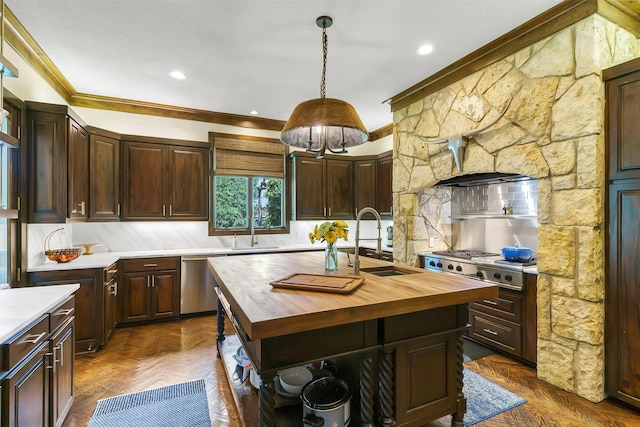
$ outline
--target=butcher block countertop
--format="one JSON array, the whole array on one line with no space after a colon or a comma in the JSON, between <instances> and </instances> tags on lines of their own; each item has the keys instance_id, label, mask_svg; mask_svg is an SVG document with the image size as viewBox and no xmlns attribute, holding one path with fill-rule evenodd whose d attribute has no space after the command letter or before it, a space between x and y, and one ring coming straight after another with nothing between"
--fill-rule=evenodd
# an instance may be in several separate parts
<instances>
[{"instance_id":1,"label":"butcher block countertop","mask_svg":"<svg viewBox=\"0 0 640 427\"><path fill-rule=\"evenodd\" d=\"M298 252L288 253L248 255L240 257L213 257L208 259L209 267L223 295L228 302L232 313L226 313L237 321L251 340L262 339L328 327L467 303L478 300L498 297L498 286L454 275L432 272L416 267L382 261L360 256L360 277L364 278L364 283L350 294L343 294L274 288L269 283L297 273L352 276L352 268L347 266L348 259L345 253L339 252L339 271L327 272L324 268L324 252ZM393 266L416 273L385 277L381 277L361 271L366 268Z\"/></svg>"}]
</instances>

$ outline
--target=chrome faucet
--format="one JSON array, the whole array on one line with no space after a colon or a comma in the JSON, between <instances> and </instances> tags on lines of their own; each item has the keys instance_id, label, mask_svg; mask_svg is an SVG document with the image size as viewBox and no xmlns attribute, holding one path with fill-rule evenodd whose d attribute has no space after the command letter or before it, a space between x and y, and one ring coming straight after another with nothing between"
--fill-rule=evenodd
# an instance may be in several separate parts
<instances>
[{"instance_id":1,"label":"chrome faucet","mask_svg":"<svg viewBox=\"0 0 640 427\"><path fill-rule=\"evenodd\" d=\"M359 274L360 269L359 254L359 244L360 240L377 240L377 249L376 253L379 257L382 253L381 246L381 218L378 212L374 208L370 207L365 207L358 212L356 219L355 251L354 255L353 268L353 274ZM377 239L374 238L360 239L359 232L360 234L360 218L366 213L372 213L375 217L377 221L378 235Z\"/></svg>"},{"instance_id":2,"label":"chrome faucet","mask_svg":"<svg viewBox=\"0 0 640 427\"><path fill-rule=\"evenodd\" d=\"M252 219L251 221L251 231L250 229L251 235L251 241L250 243L251 247L258 245L258 238L256 234L255 233L255 229L254 224Z\"/></svg>"}]
</instances>

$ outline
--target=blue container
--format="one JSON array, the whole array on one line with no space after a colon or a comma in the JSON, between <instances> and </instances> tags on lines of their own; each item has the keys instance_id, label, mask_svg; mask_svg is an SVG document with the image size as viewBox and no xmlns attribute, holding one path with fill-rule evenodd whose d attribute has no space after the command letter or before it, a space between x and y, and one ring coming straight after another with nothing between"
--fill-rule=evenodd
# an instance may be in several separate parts
<instances>
[{"instance_id":1,"label":"blue container","mask_svg":"<svg viewBox=\"0 0 640 427\"><path fill-rule=\"evenodd\" d=\"M502 253L504 258L509 261L525 262L530 260L533 253L532 249L526 247L512 246L502 247Z\"/></svg>"}]
</instances>

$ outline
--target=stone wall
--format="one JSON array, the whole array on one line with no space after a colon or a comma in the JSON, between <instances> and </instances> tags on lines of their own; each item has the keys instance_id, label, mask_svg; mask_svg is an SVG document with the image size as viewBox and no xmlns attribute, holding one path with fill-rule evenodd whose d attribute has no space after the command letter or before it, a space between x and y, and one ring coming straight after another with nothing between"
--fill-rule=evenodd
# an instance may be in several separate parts
<instances>
[{"instance_id":1,"label":"stone wall","mask_svg":"<svg viewBox=\"0 0 640 427\"><path fill-rule=\"evenodd\" d=\"M432 187L440 181L457 175L487 172L517 173L539 178L538 281L538 378L595 402L604 399L604 185L605 181L604 130L604 87L601 77L601 70L638 57L638 41L633 35L596 14L479 71L394 113L394 258L415 265L418 253L445 248L445 243L455 246L456 223L449 218L451 193L448 188ZM480 128L494 121L508 104L506 114L491 128L469 140L462 159L462 172L458 171L447 144L430 145L425 143ZM429 237L436 237L437 248L429 248Z\"/></svg>"}]
</instances>

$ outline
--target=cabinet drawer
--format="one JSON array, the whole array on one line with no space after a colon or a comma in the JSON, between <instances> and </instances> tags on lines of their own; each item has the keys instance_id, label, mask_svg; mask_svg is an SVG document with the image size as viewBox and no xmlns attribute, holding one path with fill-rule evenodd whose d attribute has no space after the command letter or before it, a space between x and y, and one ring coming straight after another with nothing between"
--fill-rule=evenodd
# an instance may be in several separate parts
<instances>
[{"instance_id":1,"label":"cabinet drawer","mask_svg":"<svg viewBox=\"0 0 640 427\"><path fill-rule=\"evenodd\" d=\"M469 310L469 322L471 326L469 333L472 338L506 352L520 358L522 351L521 329L520 325L510 323L499 318L495 317L473 310Z\"/></svg>"},{"instance_id":2,"label":"cabinet drawer","mask_svg":"<svg viewBox=\"0 0 640 427\"><path fill-rule=\"evenodd\" d=\"M504 289L500 289L498 297L493 299L487 299L474 302L469 305L471 309L486 313L514 323L522 323L522 296L517 293L509 291Z\"/></svg>"},{"instance_id":3,"label":"cabinet drawer","mask_svg":"<svg viewBox=\"0 0 640 427\"><path fill-rule=\"evenodd\" d=\"M4 358L5 365L2 369L8 370L19 362L28 354L46 340L49 334L49 314L44 314L36 321L28 329L12 339L3 346Z\"/></svg>"},{"instance_id":4,"label":"cabinet drawer","mask_svg":"<svg viewBox=\"0 0 640 427\"><path fill-rule=\"evenodd\" d=\"M60 326L70 318L74 317L75 313L75 300L74 296L71 296L63 303L50 312L50 331L53 332L57 330Z\"/></svg>"},{"instance_id":5,"label":"cabinet drawer","mask_svg":"<svg viewBox=\"0 0 640 427\"><path fill-rule=\"evenodd\" d=\"M123 261L123 268L124 272L148 271L165 270L174 270L178 268L179 260L177 257L160 257L158 258L127 259Z\"/></svg>"}]
</instances>

